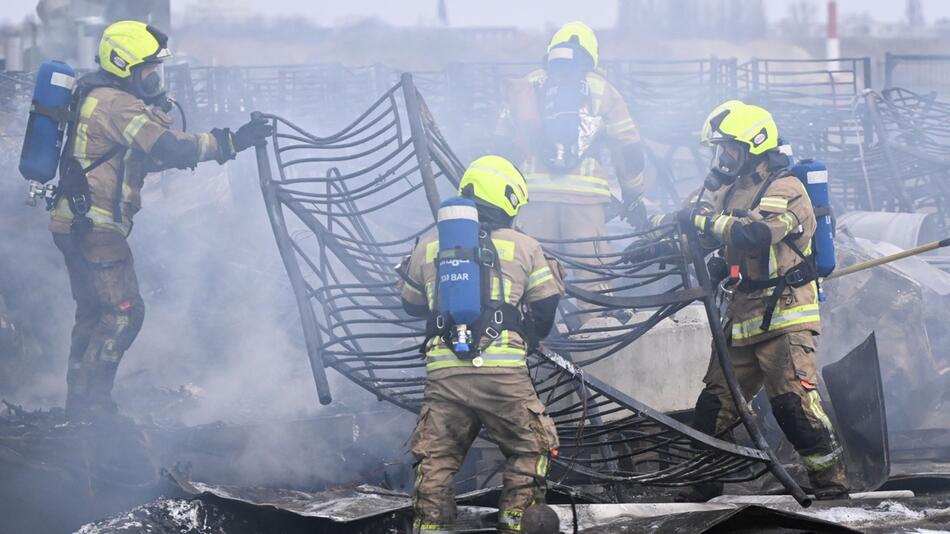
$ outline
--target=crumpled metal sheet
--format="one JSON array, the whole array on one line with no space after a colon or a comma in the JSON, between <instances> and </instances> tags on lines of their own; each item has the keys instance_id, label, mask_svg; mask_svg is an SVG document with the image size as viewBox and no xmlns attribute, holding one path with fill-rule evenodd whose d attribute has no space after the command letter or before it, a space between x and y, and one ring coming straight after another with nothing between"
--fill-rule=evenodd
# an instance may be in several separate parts
<instances>
[{"instance_id":1,"label":"crumpled metal sheet","mask_svg":"<svg viewBox=\"0 0 950 534\"><path fill-rule=\"evenodd\" d=\"M865 341L843 358L822 368L821 376L827 388L834 411L838 436L844 444L849 486L853 490L878 488L886 481L890 470L890 460L883 389L876 341L873 332Z\"/></svg>"},{"instance_id":2,"label":"crumpled metal sheet","mask_svg":"<svg viewBox=\"0 0 950 534\"><path fill-rule=\"evenodd\" d=\"M319 492L311 492L287 489L256 487L245 487L212 484L188 480L184 474L174 469L165 471L165 475L186 494L198 497L210 496L227 501L234 501L260 507L268 507L285 511L304 517L323 519L338 523L348 523L392 513L411 510L412 504L411 497L406 493L365 484L348 488L337 488ZM457 497L458 503L470 503L496 490L495 487L462 494Z\"/></svg>"},{"instance_id":3,"label":"crumpled metal sheet","mask_svg":"<svg viewBox=\"0 0 950 534\"><path fill-rule=\"evenodd\" d=\"M589 505L601 508L595 515L597 519L578 525L578 531L587 534L612 534L642 532L674 532L684 534L692 534L730 532L834 533L854 533L859 531L821 519L755 505L739 506L723 504L700 504L696 505L665 505L688 507L690 511L662 515L644 510L632 511L628 505ZM564 511L559 508L558 513L562 520L561 531L572 532L572 520L564 521ZM610 507L628 506L627 510L615 509L616 514L611 518ZM566 507L569 515L571 507Z\"/></svg>"},{"instance_id":4,"label":"crumpled metal sheet","mask_svg":"<svg viewBox=\"0 0 950 534\"><path fill-rule=\"evenodd\" d=\"M319 518L341 523L355 521L411 508L411 498L407 494L369 485L361 485L354 488L334 489L315 493L295 490L269 488L225 486L185 480L179 476L172 475L173 479L183 491L191 495L198 496L210 495L224 500L237 501L256 506L272 507L306 517Z\"/></svg>"},{"instance_id":5,"label":"crumpled metal sheet","mask_svg":"<svg viewBox=\"0 0 950 534\"><path fill-rule=\"evenodd\" d=\"M943 411L938 405L942 393L941 370L945 368L947 348L940 342L943 325L950 323L950 311L945 297L939 297L933 289L945 273L929 268L919 260L911 258L828 281L823 285L828 297L822 308L822 329L830 335L819 337L818 363L821 367L830 364L862 342L871 331L875 333L879 352L889 432L934 427L933 415ZM887 244L871 243L839 233L836 239L839 268L877 257L876 248ZM917 263L925 272L910 276L897 268Z\"/></svg>"}]
</instances>

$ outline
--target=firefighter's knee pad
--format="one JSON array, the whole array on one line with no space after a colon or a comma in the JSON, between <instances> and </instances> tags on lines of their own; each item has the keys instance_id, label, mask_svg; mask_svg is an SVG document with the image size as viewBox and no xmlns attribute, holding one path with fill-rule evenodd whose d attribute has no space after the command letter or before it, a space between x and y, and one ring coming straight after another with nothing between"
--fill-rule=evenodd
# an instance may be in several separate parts
<instances>
[{"instance_id":1,"label":"firefighter's knee pad","mask_svg":"<svg viewBox=\"0 0 950 534\"><path fill-rule=\"evenodd\" d=\"M694 412L693 424L693 428L710 435L715 435L718 417L722 406L721 399L706 389L703 389L697 400Z\"/></svg>"},{"instance_id":2,"label":"firefighter's knee pad","mask_svg":"<svg viewBox=\"0 0 950 534\"><path fill-rule=\"evenodd\" d=\"M115 329L111 339L107 341L103 355L105 360L117 362L125 351L129 348L141 329L144 321L145 312L144 303L140 296L124 300L115 306L113 313L115 317Z\"/></svg>"},{"instance_id":3,"label":"firefighter's knee pad","mask_svg":"<svg viewBox=\"0 0 950 534\"><path fill-rule=\"evenodd\" d=\"M822 446L829 437L826 430L813 424L809 419L804 410L802 397L793 393L785 393L772 398L770 402L774 416L787 438L798 451L810 451Z\"/></svg>"}]
</instances>

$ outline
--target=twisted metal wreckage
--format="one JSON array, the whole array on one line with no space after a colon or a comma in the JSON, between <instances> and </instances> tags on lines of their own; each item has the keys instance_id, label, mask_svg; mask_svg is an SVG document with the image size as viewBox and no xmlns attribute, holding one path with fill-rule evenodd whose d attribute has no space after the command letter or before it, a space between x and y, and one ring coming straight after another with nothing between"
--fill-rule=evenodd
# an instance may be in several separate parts
<instances>
[{"instance_id":1,"label":"twisted metal wreckage","mask_svg":"<svg viewBox=\"0 0 950 534\"><path fill-rule=\"evenodd\" d=\"M393 265L409 252L414 242L434 228L434 219L417 222L405 217L427 204L435 214L441 195L456 188L464 168L449 147L419 95L410 75L406 75L352 124L330 137L317 137L279 116L265 115L276 127L271 150L258 147L258 168L268 213L300 310L312 370L322 403L331 401L324 366L331 367L376 396L409 410L419 410L425 379L425 367L418 350L424 331L423 321L405 315L400 306ZM674 486L711 480L746 481L769 471L804 505L809 499L779 463L753 420L728 361L723 331L713 328L715 345L745 426L756 446L740 446L700 432L640 402L586 372L583 368L619 352L661 321L695 301L702 302L710 324L721 324L696 232L669 225L650 231L599 238L605 248L650 247L666 241L677 251L657 259L628 263L623 252L594 256L553 252L554 241L542 243L571 271L583 271L613 286L612 294L588 292L569 285L564 317L576 316L578 300L603 311L632 308L653 310L649 317L616 326L572 329L548 340L545 348L529 357L529 369L539 393L557 423L562 446L555 462L563 469L562 479L572 474L596 482L628 482ZM278 174L271 171L271 154Z\"/></svg>"},{"instance_id":2,"label":"twisted metal wreckage","mask_svg":"<svg viewBox=\"0 0 950 534\"><path fill-rule=\"evenodd\" d=\"M441 197L452 194L464 168L435 122L411 75L405 75L354 121L329 137L318 137L278 115L263 115L277 127L271 149L258 149L258 168L269 217L300 309L308 352L321 403L331 400L324 367L331 367L380 398L412 411L418 411L424 386L424 364L417 353L425 325L401 312L394 267L418 239L434 228L434 221L409 218L427 204L434 214ZM776 458L759 429L731 371L721 329L711 328L714 345L753 446L742 446L700 432L640 402L584 370L599 361L615 356L661 321L694 302L702 303L710 326L721 322L695 230L669 225L646 232L629 232L598 238L605 253L595 256L564 253L558 241L541 243L573 273L560 318L570 326L546 341L545 348L529 357L529 367L537 389L557 423L562 444L555 479L562 481L677 486L715 479L730 482L749 481L768 471L803 505L809 499ZM950 162L946 159L948 106L929 96L893 88L879 94L863 89L869 85L868 60L842 60L810 69L789 70L791 62L756 61L741 66L714 60L677 63L679 74L663 72L662 81L681 90L671 95L649 84L651 70L668 64L642 62L625 70L618 87L627 94L640 92L646 102L690 98L713 102L734 94L702 91L730 78L747 100L760 102L775 110L784 132L804 153L825 159L836 170L836 202L840 208L932 211L946 225ZM678 176L693 175L675 168L690 160L701 170L702 156L682 139L693 117L672 106L656 105L637 114L650 145L649 158L668 207L680 204ZM600 313L624 309L650 310L616 326L578 326L578 301ZM450 114L452 127L486 133L494 110L489 105L463 117ZM663 242L670 254L634 264L624 258L637 247L654 247ZM571 285L578 275L611 285L610 292L587 292ZM499 79L498 65L483 65L489 76L472 66L454 79ZM467 94L498 103L499 94L481 94L470 86ZM444 93L436 106L456 110L467 103L448 103ZM487 144L477 136L465 150Z\"/></svg>"}]
</instances>

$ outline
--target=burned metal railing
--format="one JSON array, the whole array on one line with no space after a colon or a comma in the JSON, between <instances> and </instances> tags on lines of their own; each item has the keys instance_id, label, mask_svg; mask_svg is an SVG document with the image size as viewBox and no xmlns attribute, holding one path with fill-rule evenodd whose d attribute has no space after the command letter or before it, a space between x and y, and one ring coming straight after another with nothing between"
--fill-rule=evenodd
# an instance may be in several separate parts
<instances>
[{"instance_id":1,"label":"burned metal railing","mask_svg":"<svg viewBox=\"0 0 950 534\"><path fill-rule=\"evenodd\" d=\"M873 208L895 211L935 213L943 228L950 227L950 103L937 101L934 94L923 95L899 88L884 90L881 94L871 93L866 94L866 103L876 139L875 147L885 165L886 172L880 173L871 170L868 174L884 174L892 177L872 204Z\"/></svg>"},{"instance_id":2,"label":"burned metal railing","mask_svg":"<svg viewBox=\"0 0 950 534\"><path fill-rule=\"evenodd\" d=\"M405 76L353 122L334 135L319 138L279 116L263 115L276 126L270 149L258 147L258 165L267 211L299 306L308 353L322 403L331 401L324 368L330 367L380 398L412 411L420 410L425 382L425 364L419 352L425 322L406 315L400 304L394 265L409 252L420 237L432 231L440 196L453 195L463 168L441 134L409 75ZM619 353L661 321L692 302L702 302L711 325L720 321L695 233L669 224L649 231L604 237L603 254L588 256L555 252L559 243L545 243L574 273L611 282L609 290L587 291L570 283L564 309L568 321L585 313L636 308L644 311L614 327L569 327L550 339L545 348L529 357L529 369L538 391L556 421L562 442L560 455L554 459L562 479L676 486L711 480L743 481L770 471L803 503L806 496L775 459L752 420L731 370L721 332L715 341L744 423L755 445L743 446L703 434L623 393L584 369L603 359L621 357ZM638 261L637 250L663 251Z\"/></svg>"},{"instance_id":3,"label":"burned metal railing","mask_svg":"<svg viewBox=\"0 0 950 534\"><path fill-rule=\"evenodd\" d=\"M711 58L687 61L609 60L602 65L608 79L621 92L646 141L648 200L670 210L701 181L709 160L696 141L703 119L716 104L734 97L767 107L777 119L782 136L794 145L797 156L819 158L828 165L834 205L839 212L855 209L940 212L943 183L931 149L904 142L911 152L891 149L899 146L880 136L881 127L893 132L893 125L922 120L936 126L944 117L940 103L948 96L919 94L914 103L874 105L865 98L872 80L870 59L794 60L754 59L740 65L733 59ZM241 122L252 109L266 109L278 115L293 116L302 129L338 129L399 80L397 71L382 65L355 67L327 64L249 67L211 67L169 66L166 73L169 90L184 105L192 131ZM527 63L452 63L441 69L416 76L455 151L464 162L494 148L493 132L504 101L504 80L525 75L539 65ZM889 56L887 61L888 87L905 81L925 91L942 90L946 56ZM31 73L0 73L0 112L22 113L29 101L32 84ZM877 108L886 112L885 126L879 125ZM908 175L908 180L893 180L895 171ZM6 127L13 137L23 126ZM925 78L934 82L926 87L916 83ZM894 185L907 181L909 190ZM915 149L928 156L921 160Z\"/></svg>"},{"instance_id":4,"label":"burned metal railing","mask_svg":"<svg viewBox=\"0 0 950 534\"><path fill-rule=\"evenodd\" d=\"M925 93L933 91L945 95L950 94L950 54L893 54L889 52L885 54L884 69L884 90L899 87Z\"/></svg>"}]
</instances>

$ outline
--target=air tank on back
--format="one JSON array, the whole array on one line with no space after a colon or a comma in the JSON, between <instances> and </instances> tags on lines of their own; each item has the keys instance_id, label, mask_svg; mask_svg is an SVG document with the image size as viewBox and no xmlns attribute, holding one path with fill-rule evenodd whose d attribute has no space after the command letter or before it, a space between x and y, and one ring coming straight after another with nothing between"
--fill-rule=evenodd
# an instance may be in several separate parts
<instances>
[{"instance_id":1,"label":"air tank on back","mask_svg":"<svg viewBox=\"0 0 950 534\"><path fill-rule=\"evenodd\" d=\"M437 222L439 238L439 254L437 262L438 292L437 313L455 327L452 338L454 352L465 353L470 351L470 327L477 320L481 313L481 291L480 264L476 256L479 248L479 223L477 210L473 200L460 197L446 199L440 206L437 216Z\"/></svg>"},{"instance_id":2,"label":"air tank on back","mask_svg":"<svg viewBox=\"0 0 950 534\"><path fill-rule=\"evenodd\" d=\"M792 167L791 171L805 186L815 211L817 226L813 240L817 271L819 276L824 277L830 275L834 270L836 265L834 235L834 221L831 210L830 195L828 187L828 173L826 165L820 161L812 159L804 159Z\"/></svg>"},{"instance_id":3,"label":"air tank on back","mask_svg":"<svg viewBox=\"0 0 950 534\"><path fill-rule=\"evenodd\" d=\"M41 65L37 74L32 103L19 163L19 170L25 179L44 185L55 178L59 163L65 129L68 123L69 113L76 73L68 64L57 61L50 61Z\"/></svg>"}]
</instances>

